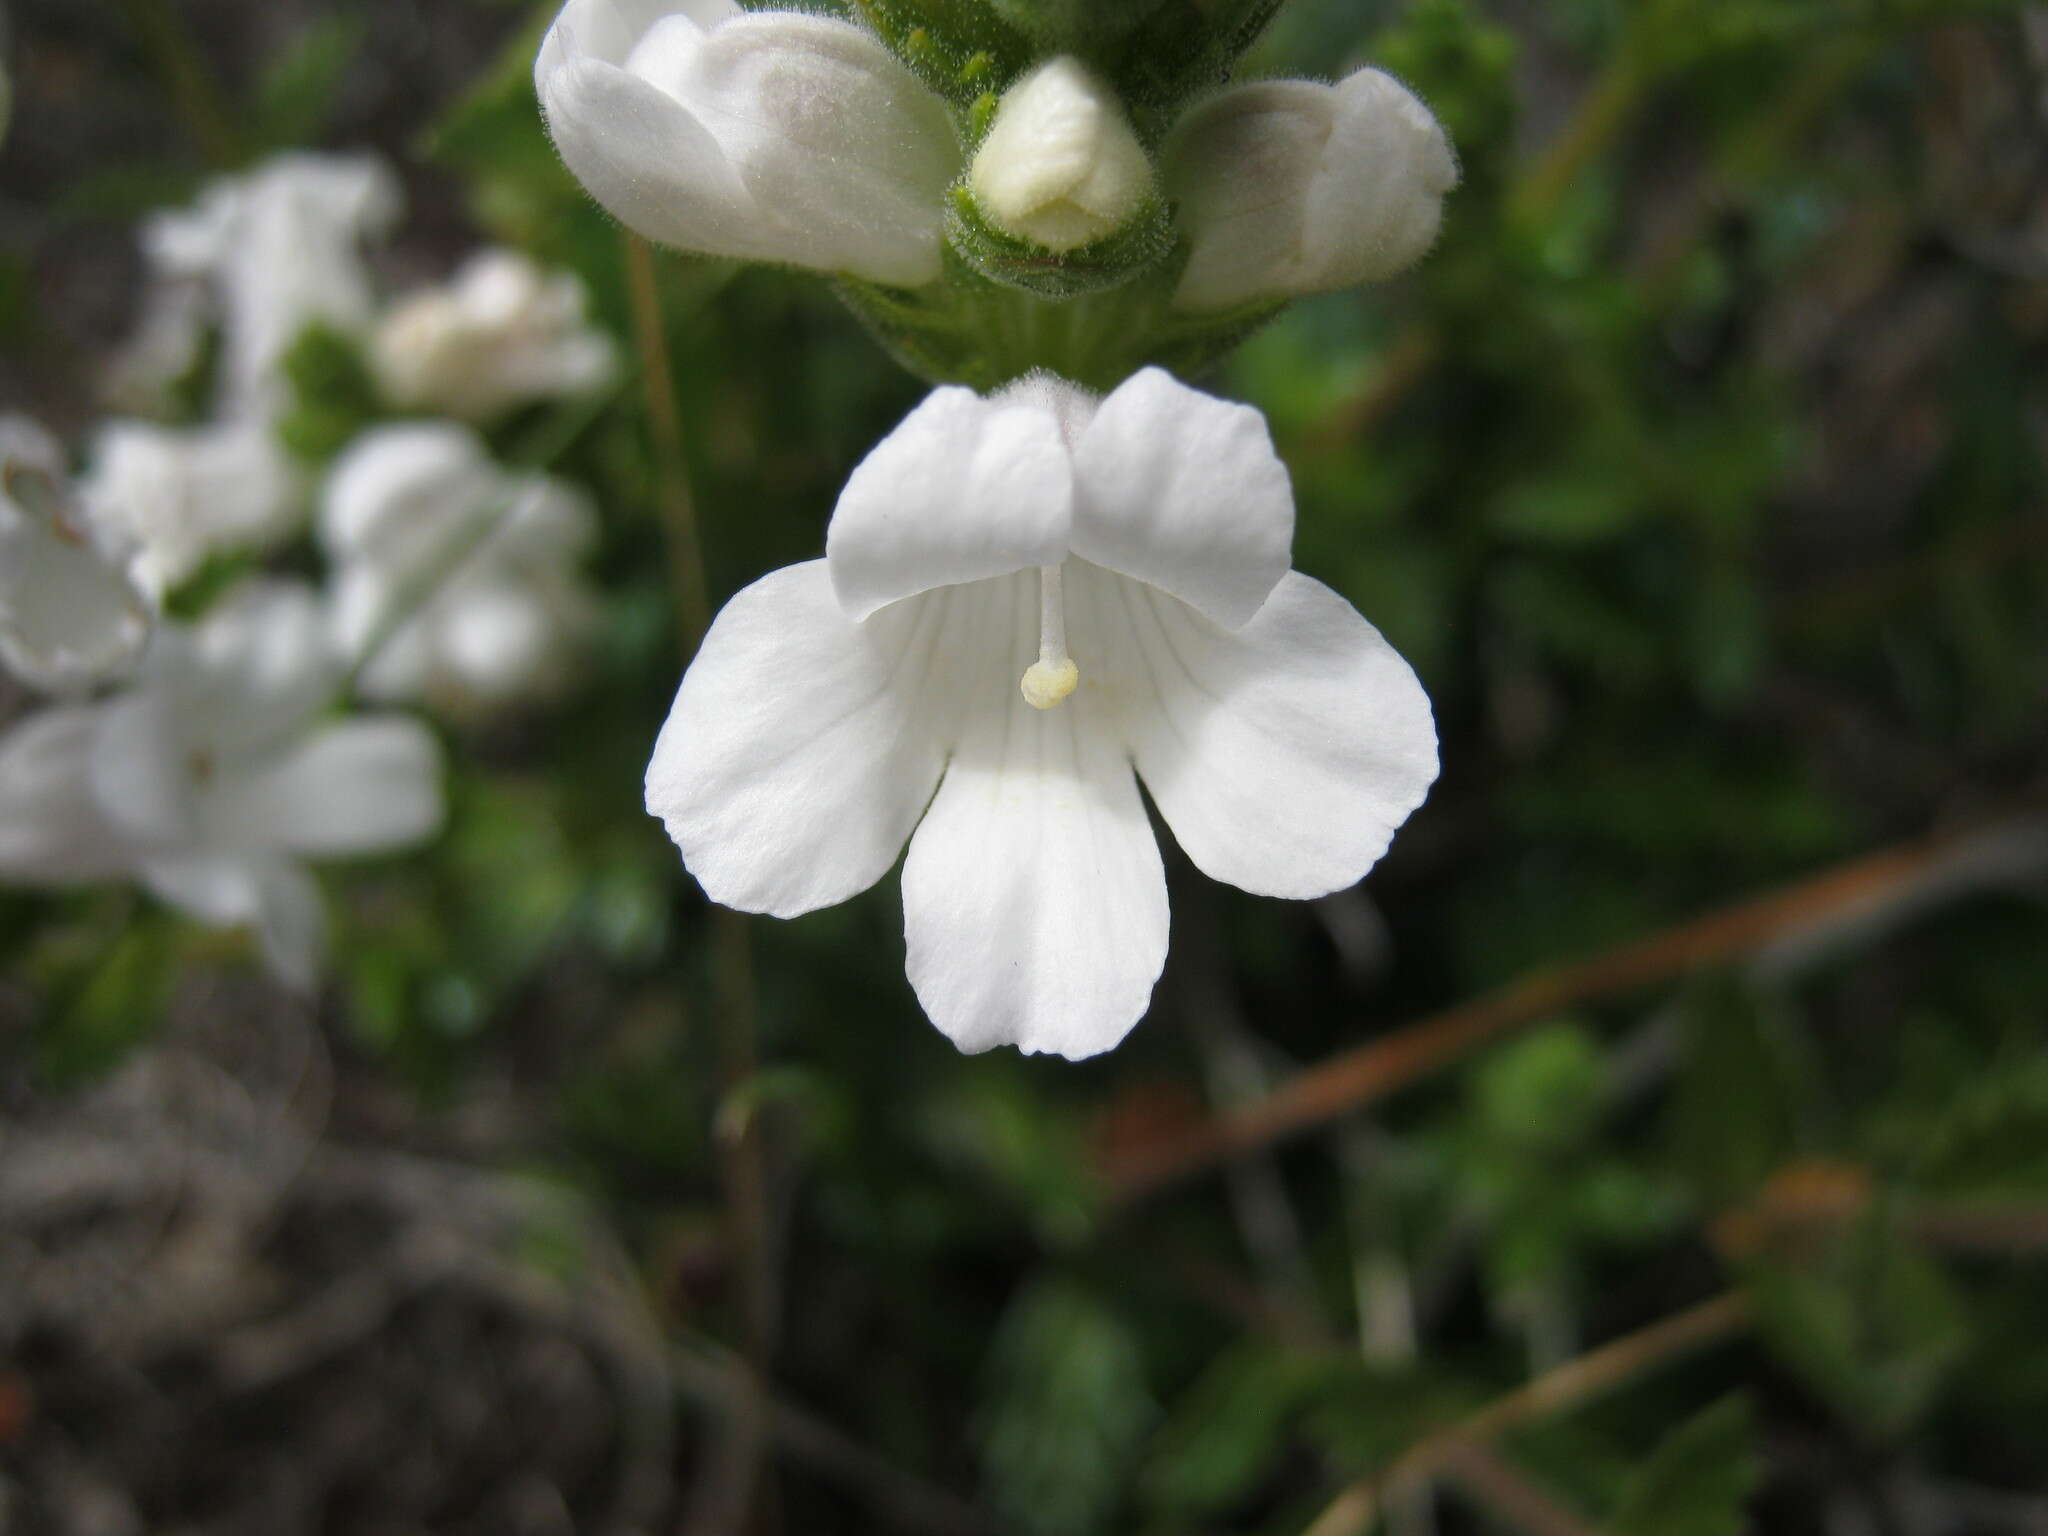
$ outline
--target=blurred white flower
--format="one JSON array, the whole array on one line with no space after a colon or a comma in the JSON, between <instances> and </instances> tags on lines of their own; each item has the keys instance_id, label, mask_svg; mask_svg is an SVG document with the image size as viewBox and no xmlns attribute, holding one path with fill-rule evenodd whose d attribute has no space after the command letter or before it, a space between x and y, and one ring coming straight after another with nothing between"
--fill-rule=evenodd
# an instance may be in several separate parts
<instances>
[{"instance_id":1,"label":"blurred white flower","mask_svg":"<svg viewBox=\"0 0 2048 1536\"><path fill-rule=\"evenodd\" d=\"M530 402L589 391L612 377L618 360L611 339L588 322L584 287L572 273L548 273L521 252L493 248L474 254L449 284L419 292L395 304L377 324L369 355L383 390L395 405L483 423Z\"/></svg>"},{"instance_id":2,"label":"blurred white flower","mask_svg":"<svg viewBox=\"0 0 2048 1536\"><path fill-rule=\"evenodd\" d=\"M648 769L647 796L709 896L729 906L789 917L846 899L880 879L909 840L903 875L908 973L926 1013L965 1050L1007 1044L1079 1058L1113 1047L1144 1012L1166 953L1168 914L1161 860L1138 790L1139 776L1184 850L1203 872L1258 894L1307 899L1351 884L1371 868L1436 776L1436 740L1428 701L1410 668L1341 596L1290 569L1292 489L1257 411L1208 397L1148 368L1101 401L1062 381L1037 375L986 399L960 388L938 389L856 469L834 513L825 559L777 571L737 595L720 614L683 682Z\"/></svg>"},{"instance_id":3,"label":"blurred white flower","mask_svg":"<svg viewBox=\"0 0 2048 1536\"><path fill-rule=\"evenodd\" d=\"M1267 81L1228 89L1198 105L1176 125L1163 152L1164 177L1192 251L1174 300L1185 309L1210 310L1340 288L1393 276L1426 254L1440 227L1443 197L1457 184L1457 166L1447 138L1425 105L1390 75L1365 68L1333 86L1307 81Z\"/></svg>"},{"instance_id":4,"label":"blurred white flower","mask_svg":"<svg viewBox=\"0 0 2048 1536\"><path fill-rule=\"evenodd\" d=\"M848 22L794 10L744 13L730 0L568 0L539 52L535 81L556 145L570 168L609 211L650 240L712 255L842 272L883 283L913 287L937 279L941 268L942 195L962 167L958 141L947 107L870 33Z\"/></svg>"},{"instance_id":5,"label":"blurred white flower","mask_svg":"<svg viewBox=\"0 0 2048 1536\"><path fill-rule=\"evenodd\" d=\"M137 420L113 420L101 428L79 489L97 524L131 552L130 574L156 600L193 574L216 551L269 548L290 535L304 519L306 499L300 473L266 422L240 419L197 428L173 428Z\"/></svg>"},{"instance_id":6,"label":"blurred white flower","mask_svg":"<svg viewBox=\"0 0 2048 1536\"><path fill-rule=\"evenodd\" d=\"M278 155L246 173L214 182L191 208L159 214L144 228L144 249L159 277L170 284L201 282L210 288L224 337L221 362L223 414L269 416L286 402L280 363L306 327L317 321L353 335L368 331L376 301L363 252L366 243L390 231L401 209L401 192L391 171L374 157L293 153Z\"/></svg>"},{"instance_id":7,"label":"blurred white flower","mask_svg":"<svg viewBox=\"0 0 2048 1536\"><path fill-rule=\"evenodd\" d=\"M1060 55L1039 66L1004 93L994 121L972 163L968 183L983 214L1001 231L1056 252L1070 252L1120 230L1153 192L1153 169L1113 88L1071 55Z\"/></svg>"},{"instance_id":8,"label":"blurred white flower","mask_svg":"<svg viewBox=\"0 0 2048 1536\"><path fill-rule=\"evenodd\" d=\"M40 426L22 417L0 417L0 661L30 686L55 693L83 689L125 669L137 659L150 633L154 610L124 570L126 549L71 491L61 446Z\"/></svg>"},{"instance_id":9,"label":"blurred white flower","mask_svg":"<svg viewBox=\"0 0 2048 1536\"><path fill-rule=\"evenodd\" d=\"M254 928L274 974L301 990L316 983L324 938L324 913L317 885L299 860L392 852L431 838L443 821L439 745L418 721L392 715L320 720L341 676L316 595L291 583L253 583L228 596L195 628L160 628L136 687L101 703L54 708L33 715L0 740L0 879L62 885L130 877L201 923Z\"/></svg>"},{"instance_id":10,"label":"blurred white flower","mask_svg":"<svg viewBox=\"0 0 2048 1536\"><path fill-rule=\"evenodd\" d=\"M416 422L376 429L357 441L336 463L324 492L319 533L335 567L332 622L341 653L363 666L357 689L368 698L427 699L455 712L470 712L548 693L572 676L578 645L592 624L596 607L580 566L596 535L595 515L581 492L546 476L506 472L491 461L476 434L451 422Z\"/></svg>"}]
</instances>

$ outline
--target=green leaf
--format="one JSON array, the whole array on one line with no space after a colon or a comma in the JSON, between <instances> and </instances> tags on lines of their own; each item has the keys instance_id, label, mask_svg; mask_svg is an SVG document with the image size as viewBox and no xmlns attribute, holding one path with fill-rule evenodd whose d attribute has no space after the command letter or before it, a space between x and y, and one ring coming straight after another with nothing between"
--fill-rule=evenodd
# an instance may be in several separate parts
<instances>
[{"instance_id":1,"label":"green leaf","mask_svg":"<svg viewBox=\"0 0 2048 1536\"><path fill-rule=\"evenodd\" d=\"M1928 1411L1968 1344L1968 1316L1945 1271L1908 1237L1886 1202L1880 1201L1848 1228L1828 1235L1819 1254L1796 1262L1759 1261L1750 1268L1749 1291L1761 1334L1776 1353L1847 1420L1880 1439L1893 1439L1905 1433Z\"/></svg>"},{"instance_id":2,"label":"green leaf","mask_svg":"<svg viewBox=\"0 0 2048 1536\"><path fill-rule=\"evenodd\" d=\"M369 25L363 17L343 14L308 22L290 48L268 66L258 84L252 113L251 140L260 148L281 149L315 140L333 109L346 75L359 53Z\"/></svg>"},{"instance_id":3,"label":"green leaf","mask_svg":"<svg viewBox=\"0 0 2048 1536\"><path fill-rule=\"evenodd\" d=\"M1266 1476L1282 1450L1291 1424L1334 1376L1330 1359L1252 1339L1223 1355L1180 1398L1145 1468L1142 1486L1147 1503L1163 1511L1191 1517L1219 1510L1248 1494Z\"/></svg>"},{"instance_id":4,"label":"green leaf","mask_svg":"<svg viewBox=\"0 0 2048 1536\"><path fill-rule=\"evenodd\" d=\"M1942 1120L1928 1131L1914 1181L1921 1187L1941 1193L1974 1196L2038 1196L2048 1192L2048 1059L2037 1058L2007 1065L1968 1087L1944 1113Z\"/></svg>"},{"instance_id":5,"label":"green leaf","mask_svg":"<svg viewBox=\"0 0 2048 1536\"><path fill-rule=\"evenodd\" d=\"M1672 1431L1633 1478L1607 1528L1608 1536L1737 1536L1745 1527L1744 1508L1760 1476L1752 1413L1747 1400L1738 1395L1723 1399Z\"/></svg>"},{"instance_id":6,"label":"green leaf","mask_svg":"<svg viewBox=\"0 0 2048 1536\"><path fill-rule=\"evenodd\" d=\"M301 458L318 464L332 457L384 411L379 391L356 340L326 325L316 323L305 328L285 356L282 368L293 389L293 406L279 422L278 431L287 447Z\"/></svg>"},{"instance_id":7,"label":"green leaf","mask_svg":"<svg viewBox=\"0 0 2048 1536\"><path fill-rule=\"evenodd\" d=\"M1019 1531L1066 1536L1107 1528L1129 1484L1137 1447L1156 1416L1137 1343L1123 1319L1092 1291L1062 1275L1030 1281L1009 1306L989 1356L981 1421L982 1459L991 1501Z\"/></svg>"},{"instance_id":8,"label":"green leaf","mask_svg":"<svg viewBox=\"0 0 2048 1536\"><path fill-rule=\"evenodd\" d=\"M1685 1031L1684 1054L1668 1112L1667 1137L1675 1161L1703 1207L1714 1210L1746 1199L1799 1148L1801 1107L1810 1087L1789 1038L1781 1010L1733 973L1724 973L1697 983L1682 1001Z\"/></svg>"}]
</instances>

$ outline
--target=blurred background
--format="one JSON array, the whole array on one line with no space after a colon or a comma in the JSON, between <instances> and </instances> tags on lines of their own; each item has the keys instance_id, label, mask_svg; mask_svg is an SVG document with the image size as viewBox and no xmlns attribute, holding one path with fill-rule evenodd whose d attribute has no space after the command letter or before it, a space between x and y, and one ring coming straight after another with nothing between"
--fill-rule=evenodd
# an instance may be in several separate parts
<instances>
[{"instance_id":1,"label":"blurred background","mask_svg":"<svg viewBox=\"0 0 2048 1536\"><path fill-rule=\"evenodd\" d=\"M922 1019L903 976L897 883L798 922L716 919L640 802L641 773L686 655L667 527L681 486L695 504L714 602L774 567L815 556L844 475L921 394L814 278L660 255L637 310L626 246L554 161L531 98L531 54L554 0L14 0L12 132L0 154L0 409L33 413L82 450L143 314L142 220L282 148L375 149L403 179L405 215L371 258L382 293L440 281L487 241L577 273L629 366L565 431L539 406L491 431L503 454L539 435L599 508L598 617L573 686L518 709L442 720L452 816L421 852L325 871L333 957L315 1000L266 981L245 938L202 931L127 887L0 892L0 1531L28 1536L819 1532L1066 1533L2014 1533L2048 1531L2048 518L2048 7L1978 0L1289 0L1250 66L1328 77L1370 60L1407 79L1445 120L1465 169L1439 250L1403 284L1298 304L1205 384L1265 409L1301 499L1296 565L1343 591L1421 671L1443 730L1444 779L1363 887L1307 905L1258 901L1201 879L1167 843L1177 939L1151 1014L1119 1051L1091 1063L959 1054ZM316 470L382 411L345 346L297 349L287 441ZM0 722L37 706L0 678ZM675 410L642 370L667 352Z\"/></svg>"}]
</instances>

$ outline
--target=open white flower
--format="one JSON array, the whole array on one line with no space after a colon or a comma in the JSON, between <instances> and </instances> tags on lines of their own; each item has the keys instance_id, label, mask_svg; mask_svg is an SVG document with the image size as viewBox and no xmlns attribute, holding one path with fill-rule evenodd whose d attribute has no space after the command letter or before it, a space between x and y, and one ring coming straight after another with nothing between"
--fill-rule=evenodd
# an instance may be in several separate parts
<instances>
[{"instance_id":1,"label":"open white flower","mask_svg":"<svg viewBox=\"0 0 2048 1536\"><path fill-rule=\"evenodd\" d=\"M229 595L196 629L160 628L137 687L102 703L50 709L32 716L0 741L0 879L54 885L133 877L164 900L210 926L255 928L267 961L279 978L306 990L316 981L325 931L318 887L299 860L392 852L430 838L443 821L438 745L419 722L396 716L319 720L340 676L316 596L304 587L258 582Z\"/></svg>"},{"instance_id":2,"label":"open white flower","mask_svg":"<svg viewBox=\"0 0 2048 1536\"><path fill-rule=\"evenodd\" d=\"M494 247L474 254L447 285L424 290L400 301L377 323L369 354L383 390L396 405L484 423L526 403L591 390L613 376L618 359L611 338L588 322L585 290L573 273L549 273L521 252Z\"/></svg>"},{"instance_id":3,"label":"open white flower","mask_svg":"<svg viewBox=\"0 0 2048 1536\"><path fill-rule=\"evenodd\" d=\"M245 174L213 182L193 207L156 216L144 230L144 249L160 279L171 283L200 281L211 288L223 335L222 371L225 411L237 415L268 415L284 403L279 364L305 328L316 321L355 335L368 330L376 300L363 253L364 243L389 231L400 211L401 192L391 171L373 157L294 153L280 154Z\"/></svg>"},{"instance_id":4,"label":"open white flower","mask_svg":"<svg viewBox=\"0 0 2048 1536\"><path fill-rule=\"evenodd\" d=\"M216 551L268 548L289 536L301 524L307 504L300 474L268 424L258 419L234 419L207 426L179 429L139 420L113 420L101 428L79 488L95 523L129 552L131 576L156 600L193 574Z\"/></svg>"},{"instance_id":5,"label":"open white flower","mask_svg":"<svg viewBox=\"0 0 2048 1536\"><path fill-rule=\"evenodd\" d=\"M365 663L357 687L366 697L392 700L426 698L460 714L546 693L567 680L595 610L580 567L596 535L595 513L580 491L546 476L511 474L493 463L478 436L455 423L415 421L367 432L337 461L324 492L319 533L335 565L332 619L337 644L350 661Z\"/></svg>"},{"instance_id":6,"label":"open white flower","mask_svg":"<svg viewBox=\"0 0 2048 1536\"><path fill-rule=\"evenodd\" d=\"M1375 863L1436 776L1436 742L1428 701L1410 668L1341 596L1290 569L1292 489L1258 412L1201 394L1150 368L1102 400L1042 375L985 399L959 387L936 390L854 473L833 516L826 559L779 570L736 595L719 616L681 687L648 769L647 797L710 897L733 907L788 917L846 899L880 879L909 840L903 877L909 977L928 1015L965 1050L1008 1044L1079 1058L1113 1047L1144 1012L1166 953L1168 914L1161 859L1138 792L1138 778L1196 866L1253 893L1305 899L1353 884Z\"/></svg>"},{"instance_id":7,"label":"open white flower","mask_svg":"<svg viewBox=\"0 0 2048 1536\"><path fill-rule=\"evenodd\" d=\"M798 265L906 287L931 282L941 270L942 194L962 166L958 141L947 107L870 33L848 22L794 10L744 13L730 0L568 0L539 52L535 83L558 149L571 169L606 208L634 230L657 242L717 256Z\"/></svg>"},{"instance_id":8,"label":"open white flower","mask_svg":"<svg viewBox=\"0 0 2048 1536\"><path fill-rule=\"evenodd\" d=\"M1192 251L1174 300L1182 308L1203 311L1330 290L1391 277L1424 256L1440 230L1443 197L1457 184L1457 165L1444 131L1423 103L1390 75L1364 68L1335 85L1296 80L1253 83L1226 90L1199 104L1176 125L1163 152L1165 180Z\"/></svg>"},{"instance_id":9,"label":"open white flower","mask_svg":"<svg viewBox=\"0 0 2048 1536\"><path fill-rule=\"evenodd\" d=\"M124 570L125 549L70 491L62 448L44 429L23 417L0 417L0 661L30 686L56 693L85 688L125 669L137 659L150 633L154 610Z\"/></svg>"}]
</instances>

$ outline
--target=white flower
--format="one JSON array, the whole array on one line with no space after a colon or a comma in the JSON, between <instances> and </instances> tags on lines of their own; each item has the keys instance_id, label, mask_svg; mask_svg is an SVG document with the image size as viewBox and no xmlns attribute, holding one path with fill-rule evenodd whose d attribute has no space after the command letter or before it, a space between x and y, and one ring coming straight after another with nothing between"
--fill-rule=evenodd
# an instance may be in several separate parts
<instances>
[{"instance_id":1,"label":"white flower","mask_svg":"<svg viewBox=\"0 0 2048 1536\"><path fill-rule=\"evenodd\" d=\"M447 286L428 289L399 302L377 324L369 354L384 392L396 405L483 423L526 403L591 390L613 376L618 358L610 338L587 322L584 286L570 273L549 274L523 253L491 248L474 255Z\"/></svg>"},{"instance_id":2,"label":"white flower","mask_svg":"<svg viewBox=\"0 0 2048 1536\"><path fill-rule=\"evenodd\" d=\"M145 250L160 277L171 282L200 280L211 286L224 332L222 366L225 407L228 414L271 415L285 400L279 364L306 327L318 321L354 335L366 331L374 314L375 296L363 255L364 243L389 231L400 211L401 195L393 173L372 157L289 153L276 156L248 173L214 182L192 208L158 215L144 229Z\"/></svg>"},{"instance_id":3,"label":"white flower","mask_svg":"<svg viewBox=\"0 0 2048 1536\"><path fill-rule=\"evenodd\" d=\"M1151 166L1112 87L1070 55L1060 55L1039 66L1003 95L993 123L973 161L968 181L983 214L1001 231L1059 253L1083 247L1120 230L1154 192Z\"/></svg>"},{"instance_id":4,"label":"white flower","mask_svg":"<svg viewBox=\"0 0 2048 1536\"><path fill-rule=\"evenodd\" d=\"M97 524L132 552L130 570L138 585L157 599L191 575L216 551L272 547L298 528L306 507L300 474L269 426L259 420L233 420L198 428L172 428L138 420L115 420L102 427L79 489Z\"/></svg>"},{"instance_id":5,"label":"white flower","mask_svg":"<svg viewBox=\"0 0 2048 1536\"><path fill-rule=\"evenodd\" d=\"M1163 152L1165 180L1192 251L1174 301L1185 309L1208 311L1390 278L1425 254L1439 231L1443 197L1457 184L1457 166L1445 134L1425 105L1391 76L1365 68L1334 86L1305 81L1262 82L1229 89L1200 104L1177 124Z\"/></svg>"},{"instance_id":6,"label":"white flower","mask_svg":"<svg viewBox=\"0 0 2048 1536\"><path fill-rule=\"evenodd\" d=\"M1043 375L984 399L958 387L936 390L854 473L835 511L824 559L771 573L725 606L683 682L648 769L647 797L710 897L733 907L789 917L846 899L880 879L909 840L903 877L909 977L928 1015L967 1051L1003 1043L1080 1058L1112 1047L1144 1012L1166 952L1168 914L1161 860L1138 790L1139 776L1182 847L1203 872L1258 894L1305 899L1353 884L1374 864L1436 776L1435 738L1428 701L1409 667L1337 593L1288 569L1294 512L1289 482L1257 411L1205 396L1150 368L1102 400Z\"/></svg>"},{"instance_id":7,"label":"white flower","mask_svg":"<svg viewBox=\"0 0 2048 1536\"><path fill-rule=\"evenodd\" d=\"M299 859L393 852L431 837L443 821L438 744L419 722L396 716L319 720L340 676L316 597L303 587L258 582L229 595L194 630L165 625L148 654L139 686L102 703L50 709L32 716L0 741L0 879L59 885L130 877L197 920L220 927L253 926L273 972L294 986L309 990L317 978L325 925L319 890Z\"/></svg>"},{"instance_id":8,"label":"white flower","mask_svg":"<svg viewBox=\"0 0 2048 1536\"><path fill-rule=\"evenodd\" d=\"M579 491L544 476L510 474L493 464L475 433L452 423L405 423L368 432L337 461L322 498L320 533L335 566L333 624L338 646L351 661L366 662L357 687L367 697L396 700L426 697L459 713L548 692L566 679L595 609L579 567L595 537L595 515Z\"/></svg>"},{"instance_id":9,"label":"white flower","mask_svg":"<svg viewBox=\"0 0 2048 1536\"><path fill-rule=\"evenodd\" d=\"M961 169L959 142L946 106L871 34L845 21L791 10L743 14L731 0L568 0L539 52L535 81L556 145L570 168L609 211L650 240L712 255L842 272L883 283L914 287L936 279L941 269L942 195Z\"/></svg>"},{"instance_id":10,"label":"white flower","mask_svg":"<svg viewBox=\"0 0 2048 1536\"><path fill-rule=\"evenodd\" d=\"M61 446L38 425L21 417L0 417L0 661L31 686L56 693L85 688L133 664L149 636L154 611L123 569L124 549L70 492Z\"/></svg>"}]
</instances>

